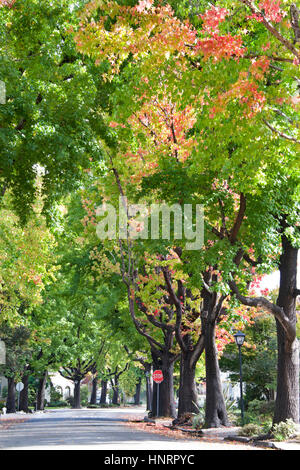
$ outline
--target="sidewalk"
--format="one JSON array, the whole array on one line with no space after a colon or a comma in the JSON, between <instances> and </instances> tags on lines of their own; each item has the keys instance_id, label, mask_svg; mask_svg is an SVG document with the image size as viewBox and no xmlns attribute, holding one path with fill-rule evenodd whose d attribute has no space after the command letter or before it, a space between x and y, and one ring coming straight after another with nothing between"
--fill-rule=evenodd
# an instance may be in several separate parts
<instances>
[{"instance_id":1,"label":"sidewalk","mask_svg":"<svg viewBox=\"0 0 300 470\"><path fill-rule=\"evenodd\" d=\"M144 421L144 412L138 409L134 410L124 409L123 421L127 419L128 423L135 423L136 430L141 430L156 434L160 434L172 439L183 439L187 442L197 442L201 445L214 446L218 444L224 446L231 441L236 446L239 444L242 449L251 449L288 450L300 450L300 425L298 425L298 435L296 439L284 442L268 441L254 441L249 438L239 436L240 427L229 427L202 429L198 432L180 425L174 429L171 419L158 419L153 423ZM12 414L0 415L0 430L4 431L10 427L29 420L37 423L39 418L45 419L41 415L45 414L49 417L58 414L64 419L70 422L69 414L74 418L74 423L81 418L81 415L88 416L92 415L99 416L103 414L107 415L108 411L102 410L70 410L42 411L27 414L23 412L14 413ZM120 413L121 410L110 410L110 420L112 414Z\"/></svg>"},{"instance_id":2,"label":"sidewalk","mask_svg":"<svg viewBox=\"0 0 300 470\"><path fill-rule=\"evenodd\" d=\"M300 450L300 425L297 425L297 439L293 440L282 442L272 440L260 441L254 441L250 438L242 438L239 434L240 427L209 429L203 429L202 431L204 436L209 436L213 438L230 441L242 442L246 444L255 446L256 447L262 447L267 449L282 450Z\"/></svg>"},{"instance_id":3,"label":"sidewalk","mask_svg":"<svg viewBox=\"0 0 300 470\"><path fill-rule=\"evenodd\" d=\"M21 412L12 413L4 414L6 415L0 414L0 425L2 421L6 421L18 419L30 418L37 414L44 413L43 411L39 411L31 413L27 413L20 411Z\"/></svg>"},{"instance_id":4,"label":"sidewalk","mask_svg":"<svg viewBox=\"0 0 300 470\"><path fill-rule=\"evenodd\" d=\"M23 412L20 412L16 413L12 413L3 415L2 413L0 416L0 431L4 429L7 429L12 426L16 424L23 423L23 422L28 420L31 416L34 416L31 414L27 414Z\"/></svg>"},{"instance_id":5,"label":"sidewalk","mask_svg":"<svg viewBox=\"0 0 300 470\"><path fill-rule=\"evenodd\" d=\"M179 425L174 427L172 425L172 420L160 419L155 419L157 425L183 432L188 437L190 435L190 439L198 439L201 441L230 442L238 442L249 446L249 445L257 448L261 448L277 450L300 450L300 424L297 425L297 437L288 441L280 442L271 440L263 441L254 441L250 438L243 437L239 436L240 427L226 427L202 429L197 432Z\"/></svg>"}]
</instances>

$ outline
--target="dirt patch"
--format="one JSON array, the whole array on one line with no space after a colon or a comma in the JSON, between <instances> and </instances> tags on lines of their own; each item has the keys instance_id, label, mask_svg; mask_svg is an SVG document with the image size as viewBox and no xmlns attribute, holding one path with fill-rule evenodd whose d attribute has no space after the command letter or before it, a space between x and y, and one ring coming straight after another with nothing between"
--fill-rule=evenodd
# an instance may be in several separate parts
<instances>
[{"instance_id":1,"label":"dirt patch","mask_svg":"<svg viewBox=\"0 0 300 470\"><path fill-rule=\"evenodd\" d=\"M162 435L171 438L189 440L195 438L195 435L188 434L176 428L172 427L170 421L166 421L160 420L154 423L134 420L135 421L128 420L127 425L135 429Z\"/></svg>"},{"instance_id":2,"label":"dirt patch","mask_svg":"<svg viewBox=\"0 0 300 470\"><path fill-rule=\"evenodd\" d=\"M0 419L0 431L8 429L16 424L22 423L27 420L25 419L27 418L6 418L4 419Z\"/></svg>"},{"instance_id":3,"label":"dirt patch","mask_svg":"<svg viewBox=\"0 0 300 470\"><path fill-rule=\"evenodd\" d=\"M127 426L138 430L152 433L162 435L169 438L175 439L186 440L184 441L196 440L209 443L224 443L224 428L221 433L219 429L211 430L197 431L191 427L187 426L176 426L172 425L172 420L168 419L156 419L155 422L146 422L142 419L132 418L134 417L128 417ZM241 443L233 440L231 442L232 445L241 445Z\"/></svg>"}]
</instances>

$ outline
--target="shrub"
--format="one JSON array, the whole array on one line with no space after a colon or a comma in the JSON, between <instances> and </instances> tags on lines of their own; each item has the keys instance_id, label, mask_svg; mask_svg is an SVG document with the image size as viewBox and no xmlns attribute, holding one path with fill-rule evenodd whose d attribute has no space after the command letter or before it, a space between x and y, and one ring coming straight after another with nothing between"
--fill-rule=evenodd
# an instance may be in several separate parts
<instances>
[{"instance_id":1,"label":"shrub","mask_svg":"<svg viewBox=\"0 0 300 470\"><path fill-rule=\"evenodd\" d=\"M268 434L269 434L270 431L272 427L272 420L273 419L269 418L267 419L261 423L262 428L263 432L263 433Z\"/></svg>"},{"instance_id":2,"label":"shrub","mask_svg":"<svg viewBox=\"0 0 300 470\"><path fill-rule=\"evenodd\" d=\"M257 399L248 403L248 413L250 414L268 416L272 416L274 412L275 406L275 402L273 401L257 400Z\"/></svg>"},{"instance_id":3,"label":"shrub","mask_svg":"<svg viewBox=\"0 0 300 470\"><path fill-rule=\"evenodd\" d=\"M198 412L193 414L191 420L193 429L200 429L204 426L205 422L205 401L202 408L197 403L193 402L198 411Z\"/></svg>"},{"instance_id":4,"label":"shrub","mask_svg":"<svg viewBox=\"0 0 300 470\"><path fill-rule=\"evenodd\" d=\"M30 384L28 388L28 402L29 406L35 408L36 404L36 391L34 387Z\"/></svg>"},{"instance_id":5,"label":"shrub","mask_svg":"<svg viewBox=\"0 0 300 470\"><path fill-rule=\"evenodd\" d=\"M57 402L61 401L62 397L62 394L58 388L59 387L55 387L51 386L50 391L50 402Z\"/></svg>"},{"instance_id":6,"label":"shrub","mask_svg":"<svg viewBox=\"0 0 300 470\"><path fill-rule=\"evenodd\" d=\"M99 407L102 408L109 408L120 407L120 404L114 404L110 403L112 404L104 403L106 404L99 404Z\"/></svg>"},{"instance_id":7,"label":"shrub","mask_svg":"<svg viewBox=\"0 0 300 470\"><path fill-rule=\"evenodd\" d=\"M59 400L57 401L51 401L48 405L48 406L53 407L66 407L68 406L68 402L64 400Z\"/></svg>"},{"instance_id":8,"label":"shrub","mask_svg":"<svg viewBox=\"0 0 300 470\"><path fill-rule=\"evenodd\" d=\"M277 424L274 425L273 428L272 432L273 436L276 441L282 441L287 440L293 437L296 433L296 426L293 420L289 419L288 418L285 422L281 422Z\"/></svg>"},{"instance_id":9,"label":"shrub","mask_svg":"<svg viewBox=\"0 0 300 470\"><path fill-rule=\"evenodd\" d=\"M261 434L261 427L257 424L253 423L249 423L242 427L239 434L242 436L249 437L256 436L260 434Z\"/></svg>"},{"instance_id":10,"label":"shrub","mask_svg":"<svg viewBox=\"0 0 300 470\"><path fill-rule=\"evenodd\" d=\"M80 389L80 395L81 405L83 406L87 406L88 404L88 386L86 385L82 385Z\"/></svg>"},{"instance_id":11,"label":"shrub","mask_svg":"<svg viewBox=\"0 0 300 470\"><path fill-rule=\"evenodd\" d=\"M201 412L201 414L194 415L192 419L192 427L195 429L200 429L204 426L205 418L204 420L204 416Z\"/></svg>"},{"instance_id":12,"label":"shrub","mask_svg":"<svg viewBox=\"0 0 300 470\"><path fill-rule=\"evenodd\" d=\"M236 423L239 418L239 413L240 413L236 400L233 400L228 393L229 392L224 392L224 398L227 414L228 418L230 422Z\"/></svg>"},{"instance_id":13,"label":"shrub","mask_svg":"<svg viewBox=\"0 0 300 470\"><path fill-rule=\"evenodd\" d=\"M245 414L245 424L252 423L258 423L262 425L266 420L271 420L273 416L275 407L275 402L273 401L257 400L257 399L248 403L248 408Z\"/></svg>"},{"instance_id":14,"label":"shrub","mask_svg":"<svg viewBox=\"0 0 300 470\"><path fill-rule=\"evenodd\" d=\"M66 400L69 406L73 407L74 405L74 396L70 395L72 396L69 396Z\"/></svg>"}]
</instances>

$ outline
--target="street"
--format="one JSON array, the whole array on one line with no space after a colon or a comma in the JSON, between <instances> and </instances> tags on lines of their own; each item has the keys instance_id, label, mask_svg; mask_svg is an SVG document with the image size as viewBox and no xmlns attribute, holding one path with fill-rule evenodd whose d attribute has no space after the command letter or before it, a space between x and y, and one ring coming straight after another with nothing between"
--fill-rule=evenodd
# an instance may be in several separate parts
<instances>
[{"instance_id":1,"label":"street","mask_svg":"<svg viewBox=\"0 0 300 470\"><path fill-rule=\"evenodd\" d=\"M131 428L125 424L129 416L133 418L142 418L145 414L142 409L138 408L98 409L83 409L79 410L65 409L59 409L35 414L22 423L17 423L6 429L0 425L0 450L88 450L178 450L254 450L254 447L240 444L213 442L201 442L201 440L192 440L174 439L160 435Z\"/></svg>"}]
</instances>

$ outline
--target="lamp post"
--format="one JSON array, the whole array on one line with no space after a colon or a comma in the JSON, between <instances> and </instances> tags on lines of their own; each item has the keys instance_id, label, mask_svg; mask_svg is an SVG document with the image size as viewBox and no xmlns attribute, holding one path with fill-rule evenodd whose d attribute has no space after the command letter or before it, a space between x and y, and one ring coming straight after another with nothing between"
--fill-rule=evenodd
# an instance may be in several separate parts
<instances>
[{"instance_id":1,"label":"lamp post","mask_svg":"<svg viewBox=\"0 0 300 470\"><path fill-rule=\"evenodd\" d=\"M146 384L147 402L147 410L151 412L152 410L152 401L151 392L150 371L147 370L145 373L146 379Z\"/></svg>"},{"instance_id":2,"label":"lamp post","mask_svg":"<svg viewBox=\"0 0 300 470\"><path fill-rule=\"evenodd\" d=\"M239 349L239 355L240 375L240 400L241 414L242 426L244 423L244 409L243 390L242 371L242 363L241 346L243 345L245 338L245 334L240 331L239 331L234 335L235 341Z\"/></svg>"}]
</instances>

